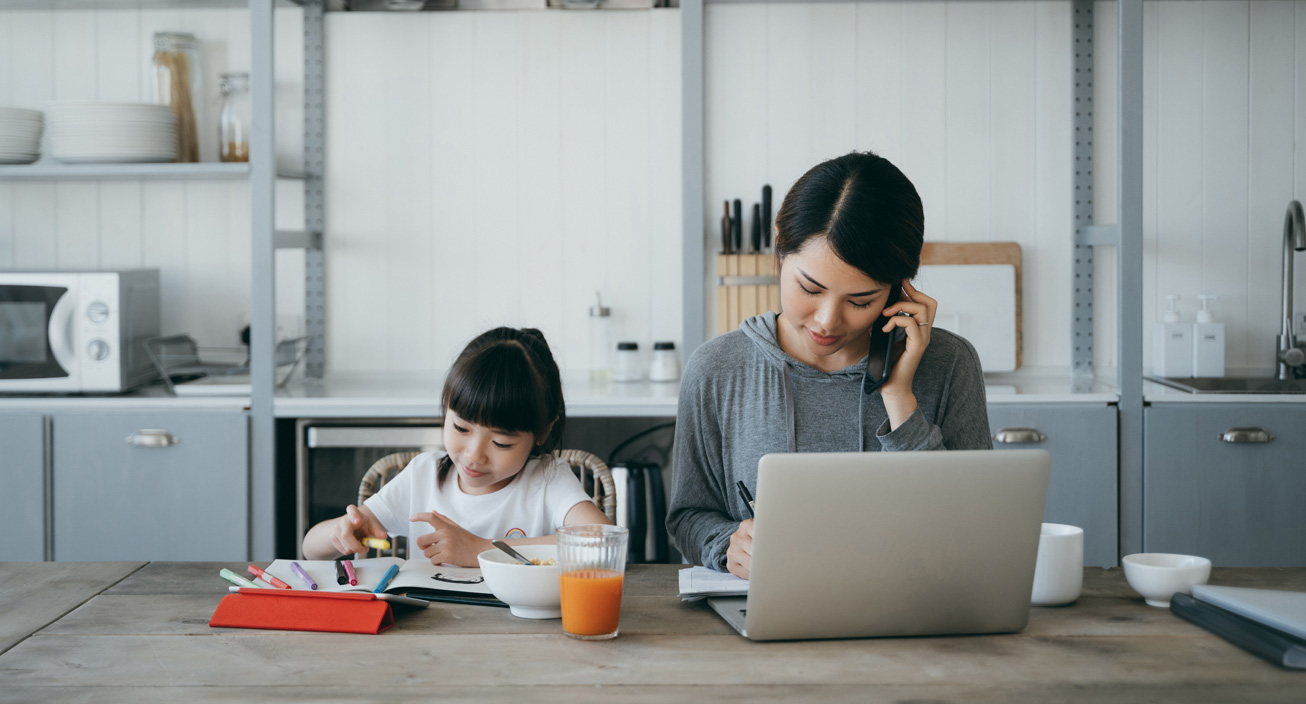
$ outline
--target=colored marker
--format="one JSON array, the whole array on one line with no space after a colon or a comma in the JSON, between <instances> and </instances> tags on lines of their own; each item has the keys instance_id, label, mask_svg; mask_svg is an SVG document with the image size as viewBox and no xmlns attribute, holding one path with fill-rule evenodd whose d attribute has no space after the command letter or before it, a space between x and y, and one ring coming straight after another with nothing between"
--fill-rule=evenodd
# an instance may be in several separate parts
<instances>
[{"instance_id":1,"label":"colored marker","mask_svg":"<svg viewBox=\"0 0 1306 704\"><path fill-rule=\"evenodd\" d=\"M353 560L343 560L344 567L348 577L349 584L352 586L357 586L358 582L352 561Z\"/></svg>"},{"instance_id":2,"label":"colored marker","mask_svg":"<svg viewBox=\"0 0 1306 704\"><path fill-rule=\"evenodd\" d=\"M348 582L348 578L343 566L342 560L336 560L335 563L336 579L338 585L344 585Z\"/></svg>"},{"instance_id":3,"label":"colored marker","mask_svg":"<svg viewBox=\"0 0 1306 704\"><path fill-rule=\"evenodd\" d=\"M318 585L297 562L292 561L290 564L291 570L295 572L300 579L312 590L318 590Z\"/></svg>"},{"instance_id":4,"label":"colored marker","mask_svg":"<svg viewBox=\"0 0 1306 704\"><path fill-rule=\"evenodd\" d=\"M390 540L368 537L360 541L367 547L380 550L389 550L391 546Z\"/></svg>"},{"instance_id":5,"label":"colored marker","mask_svg":"<svg viewBox=\"0 0 1306 704\"><path fill-rule=\"evenodd\" d=\"M220 574L223 578L241 587L256 588L263 588L256 583L225 568L222 568Z\"/></svg>"},{"instance_id":6,"label":"colored marker","mask_svg":"<svg viewBox=\"0 0 1306 704\"><path fill-rule=\"evenodd\" d=\"M374 593L383 593L386 588L399 570L399 565L391 565L384 575L380 582L374 590Z\"/></svg>"},{"instance_id":7,"label":"colored marker","mask_svg":"<svg viewBox=\"0 0 1306 704\"><path fill-rule=\"evenodd\" d=\"M273 586L282 589L292 589L290 585L266 572L260 568L254 565L249 565L247 570L256 577L261 578Z\"/></svg>"}]
</instances>

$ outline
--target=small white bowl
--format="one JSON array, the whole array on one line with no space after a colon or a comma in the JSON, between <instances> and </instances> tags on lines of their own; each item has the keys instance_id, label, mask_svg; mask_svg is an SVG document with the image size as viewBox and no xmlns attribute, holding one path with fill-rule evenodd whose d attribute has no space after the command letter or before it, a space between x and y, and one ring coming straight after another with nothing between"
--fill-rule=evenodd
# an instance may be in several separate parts
<instances>
[{"instance_id":1,"label":"small white bowl","mask_svg":"<svg viewBox=\"0 0 1306 704\"><path fill-rule=\"evenodd\" d=\"M560 593L560 569L557 563L557 545L526 545L514 546L516 550L528 559L553 560L553 565L524 565L497 548L480 553L477 558L485 580L495 597L508 604L513 615L521 618L534 619L561 618Z\"/></svg>"},{"instance_id":2,"label":"small white bowl","mask_svg":"<svg viewBox=\"0 0 1306 704\"><path fill-rule=\"evenodd\" d=\"M1134 590L1144 597L1147 604L1159 607L1169 607L1171 596L1176 593L1191 594L1192 585L1205 584L1209 578L1212 564L1209 559L1195 556L1161 553L1140 553L1125 556L1122 560L1127 581Z\"/></svg>"}]
</instances>

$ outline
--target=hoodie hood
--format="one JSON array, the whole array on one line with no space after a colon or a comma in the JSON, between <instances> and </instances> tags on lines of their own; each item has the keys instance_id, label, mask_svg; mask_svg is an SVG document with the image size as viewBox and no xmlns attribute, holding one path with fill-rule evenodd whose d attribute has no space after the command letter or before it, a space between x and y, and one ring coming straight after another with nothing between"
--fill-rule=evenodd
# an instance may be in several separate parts
<instances>
[{"instance_id":1,"label":"hoodie hood","mask_svg":"<svg viewBox=\"0 0 1306 704\"><path fill-rule=\"evenodd\" d=\"M861 361L843 369L832 372L824 372L794 358L779 346L777 333L778 315L775 311L744 319L739 327L768 363L782 370L784 385L782 393L786 416L788 452L797 452L794 395L792 375L817 383L845 383L855 380L861 384L865 384L866 368L865 356ZM858 393L855 434L859 438L858 451L865 451L863 428L864 411L867 394Z\"/></svg>"}]
</instances>

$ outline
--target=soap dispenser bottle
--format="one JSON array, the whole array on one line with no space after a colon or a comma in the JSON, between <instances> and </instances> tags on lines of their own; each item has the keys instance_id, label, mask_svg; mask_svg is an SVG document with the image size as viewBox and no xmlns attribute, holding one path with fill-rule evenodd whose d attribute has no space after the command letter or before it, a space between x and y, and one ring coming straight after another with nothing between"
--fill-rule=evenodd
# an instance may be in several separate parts
<instances>
[{"instance_id":1,"label":"soap dispenser bottle","mask_svg":"<svg viewBox=\"0 0 1306 704\"><path fill-rule=\"evenodd\" d=\"M1177 378L1188 378L1193 376L1194 349L1193 344L1193 325L1181 323L1176 305L1179 298L1177 295L1167 295L1167 309L1163 312L1162 320L1154 323L1153 334L1153 373L1158 376Z\"/></svg>"},{"instance_id":2,"label":"soap dispenser bottle","mask_svg":"<svg viewBox=\"0 0 1306 704\"><path fill-rule=\"evenodd\" d=\"M1193 377L1221 377L1225 376L1225 331L1223 323L1215 322L1208 305L1209 301L1218 299L1215 295L1202 294L1197 297L1201 300L1201 308L1196 315L1196 321L1193 325Z\"/></svg>"}]
</instances>

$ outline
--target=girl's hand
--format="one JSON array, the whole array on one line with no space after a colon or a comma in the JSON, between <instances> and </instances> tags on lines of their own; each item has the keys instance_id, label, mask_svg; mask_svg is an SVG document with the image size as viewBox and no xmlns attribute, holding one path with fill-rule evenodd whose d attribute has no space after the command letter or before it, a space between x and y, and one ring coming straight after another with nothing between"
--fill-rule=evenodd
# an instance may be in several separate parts
<instances>
[{"instance_id":1,"label":"girl's hand","mask_svg":"<svg viewBox=\"0 0 1306 704\"><path fill-rule=\"evenodd\" d=\"M749 579L751 563L751 552L753 540L753 519L748 519L741 522L736 532L731 535L729 547L727 553L727 568L729 572L743 579Z\"/></svg>"},{"instance_id":2,"label":"girl's hand","mask_svg":"<svg viewBox=\"0 0 1306 704\"><path fill-rule=\"evenodd\" d=\"M433 564L452 564L465 567L478 567L477 555L494 547L489 540L473 535L448 518L434 511L411 515L409 521L429 523L435 531L417 537L414 543Z\"/></svg>"},{"instance_id":3,"label":"girl's hand","mask_svg":"<svg viewBox=\"0 0 1306 704\"><path fill-rule=\"evenodd\" d=\"M902 283L903 295L897 303L884 309L883 315L891 317L882 325L883 332L890 332L895 327L904 328L906 335L906 347L893 366L889 380L880 390L890 416L891 427L895 428L916 410L916 402L912 389L912 381L925 350L929 345L932 327L938 307L937 301L914 288L910 281L904 279ZM896 315L902 312L908 313L911 317Z\"/></svg>"},{"instance_id":4,"label":"girl's hand","mask_svg":"<svg viewBox=\"0 0 1306 704\"><path fill-rule=\"evenodd\" d=\"M331 529L330 539L331 545L342 555L354 554L367 552L368 548L362 544L361 539L368 537L387 539L387 533L384 527L371 513L351 504L346 508L346 515L336 519L336 525Z\"/></svg>"}]
</instances>

